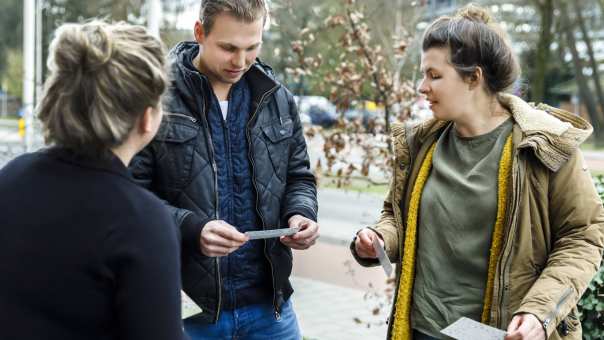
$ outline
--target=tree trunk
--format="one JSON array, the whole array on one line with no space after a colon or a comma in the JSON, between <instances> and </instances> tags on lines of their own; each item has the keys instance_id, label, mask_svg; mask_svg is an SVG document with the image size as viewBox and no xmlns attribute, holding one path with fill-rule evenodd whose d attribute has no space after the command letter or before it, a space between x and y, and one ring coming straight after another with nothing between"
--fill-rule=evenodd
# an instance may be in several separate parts
<instances>
[{"instance_id":1,"label":"tree trunk","mask_svg":"<svg viewBox=\"0 0 604 340\"><path fill-rule=\"evenodd\" d=\"M594 53L591 40L582 15L582 9L579 1L571 1L574 7L576 14L576 21L579 26L582 33L583 40L586 45L588 55L589 59L589 64L592 70L592 79L594 83L595 87L596 95L598 102L601 114L604 115L604 94L600 80L600 74L597 61L595 60Z\"/></svg>"},{"instance_id":2,"label":"tree trunk","mask_svg":"<svg viewBox=\"0 0 604 340\"><path fill-rule=\"evenodd\" d=\"M115 21L127 21L128 13L128 1L118 0L113 0L111 6L111 12L112 20Z\"/></svg>"},{"instance_id":3,"label":"tree trunk","mask_svg":"<svg viewBox=\"0 0 604 340\"><path fill-rule=\"evenodd\" d=\"M554 9L553 0L546 0L540 1L536 0L535 4L539 11L540 15L540 24L541 28L537 47L535 71L533 78L533 83L530 90L531 92L531 100L537 103L543 102L546 94L545 87L545 76L548 68L550 56L550 48L553 36L552 32Z\"/></svg>"},{"instance_id":4,"label":"tree trunk","mask_svg":"<svg viewBox=\"0 0 604 340\"><path fill-rule=\"evenodd\" d=\"M594 137L597 145L604 145L604 131L601 131L603 125L602 120L597 109L585 77L583 74L583 65L576 47L576 43L573 31L568 14L566 3L561 2L560 14L561 24L561 28L566 38L567 44L572 56L575 74L575 79L578 85L581 102L585 104L594 130Z\"/></svg>"},{"instance_id":5,"label":"tree trunk","mask_svg":"<svg viewBox=\"0 0 604 340\"><path fill-rule=\"evenodd\" d=\"M385 119L385 132L389 134L390 132L390 110L388 101L386 101L384 105Z\"/></svg>"}]
</instances>

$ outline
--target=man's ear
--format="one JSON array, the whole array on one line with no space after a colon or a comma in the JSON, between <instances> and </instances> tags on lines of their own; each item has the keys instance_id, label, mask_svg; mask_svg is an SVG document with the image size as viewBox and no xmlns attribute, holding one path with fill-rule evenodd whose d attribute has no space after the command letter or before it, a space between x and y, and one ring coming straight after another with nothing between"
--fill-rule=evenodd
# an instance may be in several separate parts
<instances>
[{"instance_id":1,"label":"man's ear","mask_svg":"<svg viewBox=\"0 0 604 340\"><path fill-rule=\"evenodd\" d=\"M162 117L156 117L157 114L152 107L147 107L145 110L138 123L138 129L141 134L146 134L154 132L154 119L159 119Z\"/></svg>"},{"instance_id":2,"label":"man's ear","mask_svg":"<svg viewBox=\"0 0 604 340\"><path fill-rule=\"evenodd\" d=\"M194 29L194 36L197 43L201 45L204 42L205 38L205 33L204 28L200 20L198 20L195 22Z\"/></svg>"}]
</instances>

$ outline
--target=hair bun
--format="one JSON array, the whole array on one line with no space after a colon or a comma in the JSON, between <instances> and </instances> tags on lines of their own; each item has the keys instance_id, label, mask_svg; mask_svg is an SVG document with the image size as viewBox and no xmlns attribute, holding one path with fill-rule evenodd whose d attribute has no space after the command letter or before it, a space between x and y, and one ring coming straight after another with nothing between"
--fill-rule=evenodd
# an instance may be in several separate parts
<instances>
[{"instance_id":1,"label":"hair bun","mask_svg":"<svg viewBox=\"0 0 604 340\"><path fill-rule=\"evenodd\" d=\"M48 67L56 67L56 71L60 71L75 73L79 70L85 73L96 71L110 61L113 51L110 33L106 28L106 24L99 22L92 22L86 25L67 24L59 28L56 34L57 38L55 42L63 48L58 49L54 49L53 64Z\"/></svg>"},{"instance_id":2,"label":"hair bun","mask_svg":"<svg viewBox=\"0 0 604 340\"><path fill-rule=\"evenodd\" d=\"M471 21L479 23L489 24L493 22L494 20L490 13L484 8L478 6L474 4L468 4L459 10L456 14L457 17L464 18Z\"/></svg>"}]
</instances>

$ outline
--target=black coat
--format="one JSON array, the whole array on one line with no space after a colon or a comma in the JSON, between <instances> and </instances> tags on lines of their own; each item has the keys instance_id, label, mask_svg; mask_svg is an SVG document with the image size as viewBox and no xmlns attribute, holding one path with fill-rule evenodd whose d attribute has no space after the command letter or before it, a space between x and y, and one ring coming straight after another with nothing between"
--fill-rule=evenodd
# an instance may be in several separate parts
<instances>
[{"instance_id":1,"label":"black coat","mask_svg":"<svg viewBox=\"0 0 604 340\"><path fill-rule=\"evenodd\" d=\"M131 169L135 178L169 204L176 224L180 226L183 244L182 270L183 290L204 310L198 318L202 322L216 322L219 315L221 294L219 260L204 256L199 249L199 240L202 227L210 220L220 219L218 212L217 177L210 132L206 115L208 103L209 84L200 73L187 67L195 43L182 43L171 52L171 72L172 82L163 104L165 117L155 140L132 161ZM288 218L296 213L317 221L317 203L315 178L311 170L300 119L291 93L270 75L270 68L257 62L244 76L251 86L252 114L246 130L252 174L252 182L257 196L256 207L263 228L278 228L286 225ZM273 302L277 313L293 291L289 279L292 268L292 250L277 239L268 239L265 245L265 254L270 264L274 291Z\"/></svg>"},{"instance_id":2,"label":"black coat","mask_svg":"<svg viewBox=\"0 0 604 340\"><path fill-rule=\"evenodd\" d=\"M18 157L0 170L0 296L0 339L16 339L27 340L50 339L54 340L181 339L183 335L180 317L180 297L179 246L176 231L165 226L174 224L161 201L135 183L121 161L115 157L105 160L77 156L65 150L51 149Z\"/></svg>"}]
</instances>

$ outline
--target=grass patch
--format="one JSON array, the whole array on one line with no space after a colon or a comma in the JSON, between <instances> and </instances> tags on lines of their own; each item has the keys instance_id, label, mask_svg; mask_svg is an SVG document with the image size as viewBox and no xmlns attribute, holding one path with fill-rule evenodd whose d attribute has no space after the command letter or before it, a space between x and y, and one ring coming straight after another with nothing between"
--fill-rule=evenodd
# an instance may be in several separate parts
<instances>
[{"instance_id":1,"label":"grass patch","mask_svg":"<svg viewBox=\"0 0 604 340\"><path fill-rule=\"evenodd\" d=\"M17 116L19 115L14 115L8 114L10 115L0 117L0 121L4 120L9 121L17 121L22 117Z\"/></svg>"},{"instance_id":2,"label":"grass patch","mask_svg":"<svg viewBox=\"0 0 604 340\"><path fill-rule=\"evenodd\" d=\"M593 136L590 136L585 142L580 145L580 149L583 151L600 151L604 152L604 146L599 145L595 145L594 139Z\"/></svg>"},{"instance_id":3,"label":"grass patch","mask_svg":"<svg viewBox=\"0 0 604 340\"><path fill-rule=\"evenodd\" d=\"M326 188L357 192L365 194L369 194L379 196L380 198L384 198L388 190L388 184L375 184L364 178L351 178L350 183L342 183L338 186L338 177L333 177L321 176L319 183L319 188Z\"/></svg>"},{"instance_id":4,"label":"grass patch","mask_svg":"<svg viewBox=\"0 0 604 340\"><path fill-rule=\"evenodd\" d=\"M590 170L590 174L594 177L600 176L604 176L604 170Z\"/></svg>"}]
</instances>

